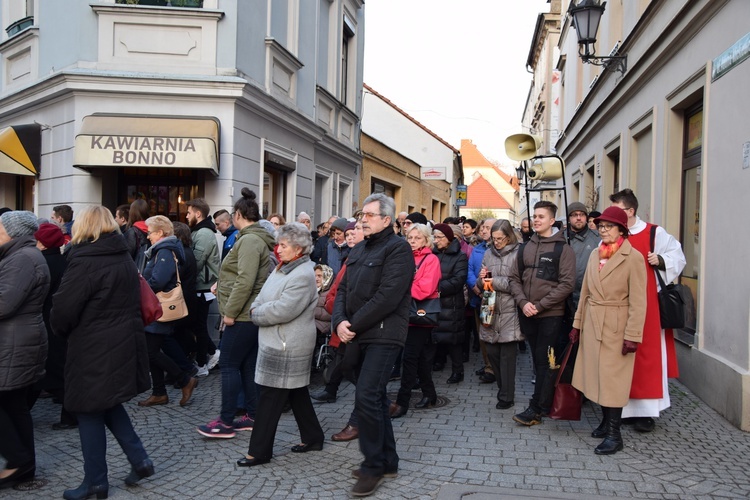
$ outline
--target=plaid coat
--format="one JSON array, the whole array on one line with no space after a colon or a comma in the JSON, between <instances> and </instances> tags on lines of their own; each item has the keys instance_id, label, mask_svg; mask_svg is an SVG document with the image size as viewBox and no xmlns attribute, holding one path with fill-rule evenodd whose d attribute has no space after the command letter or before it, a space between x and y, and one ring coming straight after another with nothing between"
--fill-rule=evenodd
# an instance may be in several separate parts
<instances>
[{"instance_id":1,"label":"plaid coat","mask_svg":"<svg viewBox=\"0 0 750 500\"><path fill-rule=\"evenodd\" d=\"M314 313L318 300L318 296L313 267L308 255L280 266L269 276L259 294L251 306L252 321L259 326L259 346L255 377L255 382L260 385L277 388L292 389L307 386L310 380L311 365L316 341L316 330Z\"/></svg>"}]
</instances>

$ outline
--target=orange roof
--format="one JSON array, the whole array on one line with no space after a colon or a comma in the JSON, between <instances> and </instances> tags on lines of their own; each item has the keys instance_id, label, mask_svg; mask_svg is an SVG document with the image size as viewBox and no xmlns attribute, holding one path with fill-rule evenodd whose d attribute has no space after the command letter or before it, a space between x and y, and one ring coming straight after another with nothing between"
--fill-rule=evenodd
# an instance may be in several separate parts
<instances>
[{"instance_id":1,"label":"orange roof","mask_svg":"<svg viewBox=\"0 0 750 500\"><path fill-rule=\"evenodd\" d=\"M510 176L503 171L496 165L485 157L478 149L470 139L462 139L460 151L464 168L477 167L485 167L492 168L512 187L517 191L519 190L519 184L517 178L514 176Z\"/></svg>"},{"instance_id":2,"label":"orange roof","mask_svg":"<svg viewBox=\"0 0 750 500\"><path fill-rule=\"evenodd\" d=\"M506 199L480 174L467 188L467 201L466 208L481 209L513 209Z\"/></svg>"}]
</instances>

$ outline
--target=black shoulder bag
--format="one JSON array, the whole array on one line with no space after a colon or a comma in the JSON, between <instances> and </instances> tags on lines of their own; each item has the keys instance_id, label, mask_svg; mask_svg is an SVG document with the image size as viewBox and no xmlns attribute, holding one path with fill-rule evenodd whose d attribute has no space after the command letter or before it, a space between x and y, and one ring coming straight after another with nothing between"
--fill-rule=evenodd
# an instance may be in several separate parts
<instances>
[{"instance_id":1,"label":"black shoulder bag","mask_svg":"<svg viewBox=\"0 0 750 500\"><path fill-rule=\"evenodd\" d=\"M672 283L666 284L659 271L655 265L654 267L660 287L658 294L661 328L666 329L680 329L686 326L692 310L694 310L694 303L691 290L685 285ZM650 247L652 254L654 251L654 244L657 225L652 225L650 233Z\"/></svg>"},{"instance_id":2,"label":"black shoulder bag","mask_svg":"<svg viewBox=\"0 0 750 500\"><path fill-rule=\"evenodd\" d=\"M439 316L441 309L440 297L435 298L430 298L419 300L412 298L409 313L409 324L424 327L437 327ZM427 256L425 255L415 269L415 277L419 268Z\"/></svg>"}]
</instances>

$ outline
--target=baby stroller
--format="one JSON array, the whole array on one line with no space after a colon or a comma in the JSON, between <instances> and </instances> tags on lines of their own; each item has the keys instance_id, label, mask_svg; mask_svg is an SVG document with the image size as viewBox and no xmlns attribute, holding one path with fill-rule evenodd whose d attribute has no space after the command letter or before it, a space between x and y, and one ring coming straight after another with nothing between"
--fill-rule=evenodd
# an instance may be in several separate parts
<instances>
[{"instance_id":1,"label":"baby stroller","mask_svg":"<svg viewBox=\"0 0 750 500\"><path fill-rule=\"evenodd\" d=\"M314 360L313 369L317 372L322 372L324 381L327 384L330 380L331 374L335 365L334 348L329 344L331 336L331 333L323 334L319 331L316 340L316 349L317 355Z\"/></svg>"}]
</instances>

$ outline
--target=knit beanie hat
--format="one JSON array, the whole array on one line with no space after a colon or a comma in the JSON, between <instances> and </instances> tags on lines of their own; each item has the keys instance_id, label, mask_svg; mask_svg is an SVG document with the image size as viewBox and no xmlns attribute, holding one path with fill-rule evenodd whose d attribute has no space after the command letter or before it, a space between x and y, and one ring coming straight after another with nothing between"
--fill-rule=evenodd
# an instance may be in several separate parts
<instances>
[{"instance_id":1,"label":"knit beanie hat","mask_svg":"<svg viewBox=\"0 0 750 500\"><path fill-rule=\"evenodd\" d=\"M344 232L346 233L347 231L354 230L356 227L356 221L352 221L347 224L345 229Z\"/></svg>"},{"instance_id":2,"label":"knit beanie hat","mask_svg":"<svg viewBox=\"0 0 750 500\"><path fill-rule=\"evenodd\" d=\"M443 233L449 241L453 241L455 237L453 229L448 224L440 223L439 224L435 224L434 229L439 231Z\"/></svg>"},{"instance_id":3,"label":"knit beanie hat","mask_svg":"<svg viewBox=\"0 0 750 500\"><path fill-rule=\"evenodd\" d=\"M23 236L32 235L38 228L37 218L31 211L10 211L0 215L0 222L4 227L7 233L11 238L15 238Z\"/></svg>"},{"instance_id":4,"label":"knit beanie hat","mask_svg":"<svg viewBox=\"0 0 750 500\"><path fill-rule=\"evenodd\" d=\"M423 214L416 212L409 214L406 218L406 220L408 220L414 223L425 224L427 224L427 219Z\"/></svg>"},{"instance_id":5,"label":"knit beanie hat","mask_svg":"<svg viewBox=\"0 0 750 500\"><path fill-rule=\"evenodd\" d=\"M580 211L587 215L588 215L588 210L584 204L580 202L574 202L570 204L569 204L567 208L567 214L569 215L573 213L573 212Z\"/></svg>"},{"instance_id":6,"label":"knit beanie hat","mask_svg":"<svg viewBox=\"0 0 750 500\"><path fill-rule=\"evenodd\" d=\"M337 218L331 225L331 229L335 228L336 229L340 230L344 233L348 224L349 223L347 219L343 218Z\"/></svg>"},{"instance_id":7,"label":"knit beanie hat","mask_svg":"<svg viewBox=\"0 0 750 500\"><path fill-rule=\"evenodd\" d=\"M47 248L52 249L61 247L66 243L61 229L56 225L52 223L43 223L39 225L39 229L34 234L35 238Z\"/></svg>"}]
</instances>

